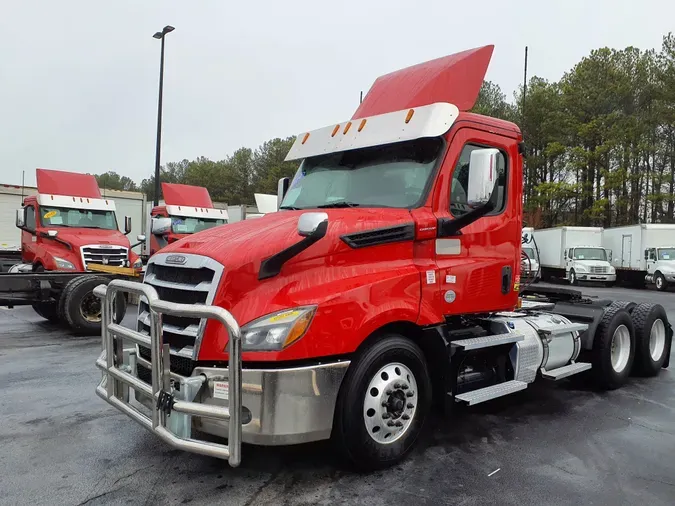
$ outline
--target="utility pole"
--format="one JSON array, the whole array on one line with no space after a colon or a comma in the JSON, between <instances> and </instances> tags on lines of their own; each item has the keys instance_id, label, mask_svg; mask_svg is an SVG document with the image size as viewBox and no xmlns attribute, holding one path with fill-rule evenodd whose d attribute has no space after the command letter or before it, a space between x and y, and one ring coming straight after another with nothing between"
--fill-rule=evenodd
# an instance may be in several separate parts
<instances>
[{"instance_id":1,"label":"utility pole","mask_svg":"<svg viewBox=\"0 0 675 506\"><path fill-rule=\"evenodd\" d=\"M155 171L155 187L154 206L159 206L160 182L160 163L161 141L162 113L163 82L164 70L164 58L165 36L176 28L168 25L163 28L161 32L157 32L152 36L156 39L161 40L160 72L159 81L159 92L158 105L157 128L156 150Z\"/></svg>"}]
</instances>

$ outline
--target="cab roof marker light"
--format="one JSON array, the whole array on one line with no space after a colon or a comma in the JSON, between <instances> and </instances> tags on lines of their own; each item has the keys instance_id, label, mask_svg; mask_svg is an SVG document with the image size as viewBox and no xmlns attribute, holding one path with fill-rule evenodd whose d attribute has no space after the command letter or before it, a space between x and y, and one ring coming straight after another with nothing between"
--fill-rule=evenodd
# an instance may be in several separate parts
<instances>
[{"instance_id":1,"label":"cab roof marker light","mask_svg":"<svg viewBox=\"0 0 675 506\"><path fill-rule=\"evenodd\" d=\"M309 131L307 134L306 132L301 143L304 145L310 136L310 135Z\"/></svg>"},{"instance_id":2,"label":"cab roof marker light","mask_svg":"<svg viewBox=\"0 0 675 506\"><path fill-rule=\"evenodd\" d=\"M338 125L335 126L332 132L331 137L334 137L338 131L340 127L339 123Z\"/></svg>"},{"instance_id":3,"label":"cab roof marker light","mask_svg":"<svg viewBox=\"0 0 675 506\"><path fill-rule=\"evenodd\" d=\"M344 129L343 134L347 134L352 124L351 122L348 122Z\"/></svg>"},{"instance_id":4,"label":"cab roof marker light","mask_svg":"<svg viewBox=\"0 0 675 506\"><path fill-rule=\"evenodd\" d=\"M367 122L366 118L362 119L359 126L357 131L360 132L362 131L365 126Z\"/></svg>"},{"instance_id":5,"label":"cab roof marker light","mask_svg":"<svg viewBox=\"0 0 675 506\"><path fill-rule=\"evenodd\" d=\"M405 119L405 123L408 124L412 118L414 114L414 109L410 109L407 114Z\"/></svg>"}]
</instances>

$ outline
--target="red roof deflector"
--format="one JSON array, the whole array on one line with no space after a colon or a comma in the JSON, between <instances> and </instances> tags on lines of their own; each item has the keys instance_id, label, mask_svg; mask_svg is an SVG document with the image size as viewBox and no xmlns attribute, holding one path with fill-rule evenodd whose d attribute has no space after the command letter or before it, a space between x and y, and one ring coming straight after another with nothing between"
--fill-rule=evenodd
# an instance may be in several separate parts
<instances>
[{"instance_id":1,"label":"red roof deflector","mask_svg":"<svg viewBox=\"0 0 675 506\"><path fill-rule=\"evenodd\" d=\"M461 111L469 111L475 104L495 46L488 45L443 57L402 69L382 76L377 79L354 114L352 120L375 115L442 102L454 104Z\"/></svg>"},{"instance_id":2,"label":"red roof deflector","mask_svg":"<svg viewBox=\"0 0 675 506\"><path fill-rule=\"evenodd\" d=\"M39 194L48 195L57 195L100 199L101 195L97 181L93 175L38 168L36 171L37 189Z\"/></svg>"},{"instance_id":3,"label":"red roof deflector","mask_svg":"<svg viewBox=\"0 0 675 506\"><path fill-rule=\"evenodd\" d=\"M163 182L162 187L163 198L166 205L195 207L204 208L213 208L213 204L207 189L203 187Z\"/></svg>"}]
</instances>

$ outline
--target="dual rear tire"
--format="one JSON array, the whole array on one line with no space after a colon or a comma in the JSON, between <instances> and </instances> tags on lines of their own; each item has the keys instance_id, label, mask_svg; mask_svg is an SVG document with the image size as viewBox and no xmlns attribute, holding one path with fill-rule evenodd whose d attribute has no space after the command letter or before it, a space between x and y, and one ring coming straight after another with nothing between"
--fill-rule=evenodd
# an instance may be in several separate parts
<instances>
[{"instance_id":1,"label":"dual rear tire","mask_svg":"<svg viewBox=\"0 0 675 506\"><path fill-rule=\"evenodd\" d=\"M618 388L626 382L632 372L647 376L655 376L667 361L670 351L670 339L666 326L667 318L664 308L657 304L638 304L621 301L617 301L607 307L595 333L592 354L593 374L597 383L601 388L610 390Z\"/></svg>"}]
</instances>

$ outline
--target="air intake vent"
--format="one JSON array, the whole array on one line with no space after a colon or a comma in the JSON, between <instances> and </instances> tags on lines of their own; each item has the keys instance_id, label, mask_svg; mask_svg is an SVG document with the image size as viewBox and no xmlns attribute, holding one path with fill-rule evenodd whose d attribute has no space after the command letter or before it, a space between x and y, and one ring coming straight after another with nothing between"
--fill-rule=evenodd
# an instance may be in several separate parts
<instances>
[{"instance_id":1,"label":"air intake vent","mask_svg":"<svg viewBox=\"0 0 675 506\"><path fill-rule=\"evenodd\" d=\"M355 233L342 236L341 239L352 248L360 248L395 242L410 241L414 239L414 223L371 230L363 232Z\"/></svg>"}]
</instances>

